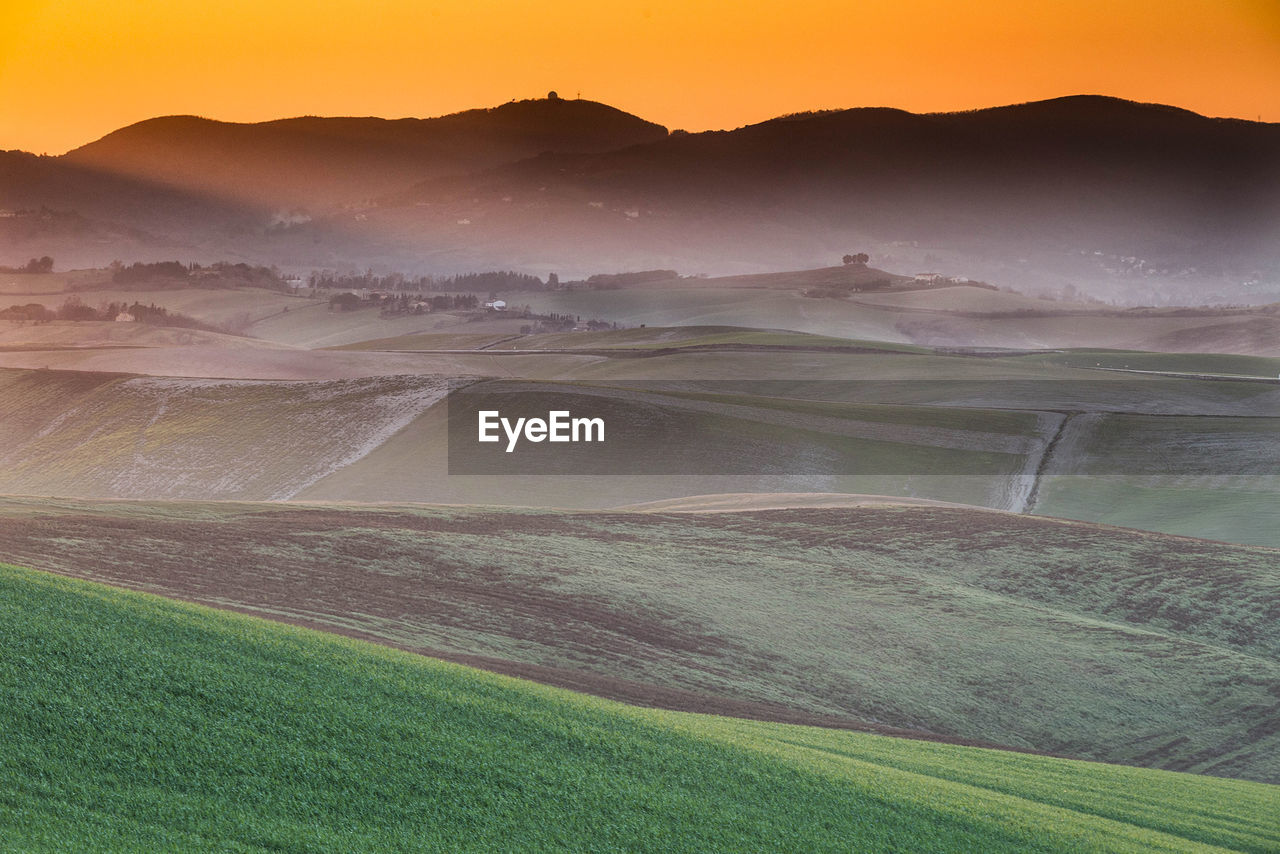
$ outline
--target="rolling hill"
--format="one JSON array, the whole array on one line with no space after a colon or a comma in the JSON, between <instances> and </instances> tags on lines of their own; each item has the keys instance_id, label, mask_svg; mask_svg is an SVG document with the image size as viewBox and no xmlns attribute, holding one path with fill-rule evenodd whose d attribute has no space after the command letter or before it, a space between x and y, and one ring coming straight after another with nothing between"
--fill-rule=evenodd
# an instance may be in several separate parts
<instances>
[{"instance_id":1,"label":"rolling hill","mask_svg":"<svg viewBox=\"0 0 1280 854\"><path fill-rule=\"evenodd\" d=\"M1055 851L1266 851L1280 842L1274 786L793 727L633 709L342 639L8 567L0 567L0 635L9 654L0 665L0 714L6 734L0 774L6 793L0 812L0 841L25 851L150 851L168 847L246 851L539 850L808 850Z\"/></svg>"},{"instance_id":2,"label":"rolling hill","mask_svg":"<svg viewBox=\"0 0 1280 854\"><path fill-rule=\"evenodd\" d=\"M570 513L511 508L132 502L9 499L0 503L0 553L9 561L369 639L490 669L645 705L975 741L1121 763L1280 782L1280 710L1273 689L1280 677L1280 586L1275 551L966 508L872 502L863 507L715 513L627 512Z\"/></svg>"},{"instance_id":3,"label":"rolling hill","mask_svg":"<svg viewBox=\"0 0 1280 854\"><path fill-rule=\"evenodd\" d=\"M387 265L413 271L447 272L514 267L543 274L663 267L690 273L747 273L818 265L852 250L869 251L879 266L908 270L937 269L1027 290L1073 290L1137 303L1266 302L1280 274L1276 237L1280 214L1280 128L1270 124L1208 118L1174 108L1093 96L1078 96L962 113L920 115L878 107L793 115L729 131L678 134L593 101L540 99L433 119L299 118L241 126L190 117L158 118L125 128L56 159L9 153L0 162L0 206L57 211L67 222L43 235L14 220L0 228L14 254L43 254L41 240L83 257L97 240L131 246L135 254L155 245L184 246L199 260L215 253L298 266ZM74 244L76 228L92 239Z\"/></svg>"},{"instance_id":4,"label":"rolling hill","mask_svg":"<svg viewBox=\"0 0 1280 854\"><path fill-rule=\"evenodd\" d=\"M40 157L19 151L0 151L0 209L9 215L0 217L0 256L6 265L20 264L31 256L51 255L57 259L59 268L105 266L114 260L166 260L177 254L200 256L209 244L226 246L234 239L260 228L261 214L250 208L164 185L146 177L121 175L51 157Z\"/></svg>"},{"instance_id":5,"label":"rolling hill","mask_svg":"<svg viewBox=\"0 0 1280 854\"><path fill-rule=\"evenodd\" d=\"M1162 531L1260 545L1280 545L1268 512L1277 489L1274 450L1276 397L1274 381L1136 373L1053 364L1065 355L952 356L877 348L796 350L759 343L745 350L619 350L431 353L321 352L200 346L102 348L2 352L0 358L46 364L66 359L201 365L205 378L155 377L97 372L0 370L0 394L15 415L0 423L0 492L86 497L427 502L602 508L694 495L747 492L887 494L1131 524ZM516 409L559 401L608 419L615 440L571 455L533 449L496 460L470 453L465 440L450 454L450 406L461 436L474 436L467 412L484 401ZM219 369L237 367L313 379L228 379ZM450 375L471 385L446 401ZM479 372L514 378L481 380Z\"/></svg>"},{"instance_id":6,"label":"rolling hill","mask_svg":"<svg viewBox=\"0 0 1280 854\"><path fill-rule=\"evenodd\" d=\"M965 285L912 290L854 293L845 298L811 298L803 295L804 274L771 274L762 287L740 287L741 278L683 281L676 287L505 293L510 305L530 305L534 311L605 319L632 326L731 326L793 331L826 336L942 348L1000 348L1023 349L1074 348L1280 356L1280 304L1243 308L1118 308L1110 306L1039 299Z\"/></svg>"},{"instance_id":7,"label":"rolling hill","mask_svg":"<svg viewBox=\"0 0 1280 854\"><path fill-rule=\"evenodd\" d=\"M229 257L302 266L383 263L388 257L379 243L325 226L324 235L297 235L289 229L334 209L365 207L384 194L398 192L423 179L488 168L548 151L590 153L665 137L666 129L594 101L538 99L428 119L332 118L304 117L252 124L227 123L191 116L163 117L136 123L58 157L0 151L0 209L20 215L0 218L0 254L23 260L30 254L55 256L61 266L105 265L113 260L216 260ZM422 260L405 257L401 246L398 261L419 268Z\"/></svg>"},{"instance_id":8,"label":"rolling hill","mask_svg":"<svg viewBox=\"0 0 1280 854\"><path fill-rule=\"evenodd\" d=\"M584 257L578 268L600 268L602 259L568 251L573 240L618 258L681 257L687 270L722 269L731 259L758 264L835 257L852 241L874 241L881 257L897 255L910 262L964 264L962 272L1002 284L1025 284L1013 278L1106 279L1097 261L1105 255L1144 261L1127 275L1139 279L1157 275L1166 288L1178 287L1178 277L1209 281L1222 274L1246 277L1261 266L1274 281L1280 190L1280 128L1274 125L1209 119L1186 111L1101 97L1083 96L962 113L917 115L889 109L858 109L785 117L731 131L680 135L614 153L542 156L476 176L427 183L403 198L408 207L381 209L385 229L428 234L434 220L411 207L424 203L470 220L476 230L511 242L532 257L554 245L565 258ZM540 221L518 228L535 210Z\"/></svg>"},{"instance_id":9,"label":"rolling hill","mask_svg":"<svg viewBox=\"0 0 1280 854\"><path fill-rule=\"evenodd\" d=\"M59 161L109 174L143 179L210 196L282 209L302 207L318 212L346 204L364 203L422 180L471 172L550 152L585 153L615 149L666 137L666 129L608 106L585 100L542 99L522 101L430 119L331 118L305 117L250 124L227 123L191 116L155 118L124 128L65 154Z\"/></svg>"}]
</instances>

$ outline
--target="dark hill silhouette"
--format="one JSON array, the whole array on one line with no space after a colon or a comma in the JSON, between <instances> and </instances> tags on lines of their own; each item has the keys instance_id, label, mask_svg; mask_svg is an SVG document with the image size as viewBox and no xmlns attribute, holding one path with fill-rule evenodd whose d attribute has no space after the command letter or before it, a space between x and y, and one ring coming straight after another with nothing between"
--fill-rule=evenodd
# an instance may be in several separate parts
<instances>
[{"instance_id":1,"label":"dark hill silhouette","mask_svg":"<svg viewBox=\"0 0 1280 854\"><path fill-rule=\"evenodd\" d=\"M207 256L199 247L210 246L210 259L226 251L224 245L261 228L262 214L247 207L143 179L113 174L53 158L16 151L0 152L0 208L7 214L0 219L0 263L11 263L34 252L54 256L60 268L103 265L115 259L146 260Z\"/></svg>"},{"instance_id":2,"label":"dark hill silhouette","mask_svg":"<svg viewBox=\"0 0 1280 854\"><path fill-rule=\"evenodd\" d=\"M488 168L546 152L596 152L664 138L666 129L606 105L584 100L539 99L516 102L429 119L331 118L305 117L250 124L227 123L189 116L156 118L123 128L63 156L65 162L119 175L136 177L206 194L280 208L299 206L323 207L360 202L397 190L424 179Z\"/></svg>"},{"instance_id":3,"label":"dark hill silhouette","mask_svg":"<svg viewBox=\"0 0 1280 854\"><path fill-rule=\"evenodd\" d=\"M426 183L407 198L415 200L480 188L509 189L550 186L561 193L613 196L621 203L667 206L780 205L805 210L844 225L915 224L929 237L974 225L1039 229L1071 222L1092 232L1100 222L1142 216L1145 229L1203 235L1252 231L1262 218L1274 218L1280 187L1280 126L1207 118L1179 109L1089 95L964 113L918 115L891 109L860 109L785 117L731 131L674 136L656 143L592 155L548 155L498 169L480 178Z\"/></svg>"},{"instance_id":4,"label":"dark hill silhouette","mask_svg":"<svg viewBox=\"0 0 1280 854\"><path fill-rule=\"evenodd\" d=\"M382 264L412 270L448 272L516 267L540 272L672 268L688 273L727 273L822 266L853 250L872 252L876 265L901 272L934 269L1016 287L1077 287L1106 297L1113 286L1147 298L1158 283L1182 289L1176 299L1248 293L1245 283L1280 279L1280 125L1209 118L1181 109L1096 96L1078 96L959 113L915 114L882 107L790 115L731 131L668 135L661 127L596 102L542 99L430 119L297 118L244 126L178 116L139 123L56 159L13 154L0 158L0 208L46 206L205 250L191 258L236 256L261 262L318 266ZM272 229L272 212L306 207L315 220ZM14 257L65 253L31 241L13 247Z\"/></svg>"},{"instance_id":5,"label":"dark hill silhouette","mask_svg":"<svg viewBox=\"0 0 1280 854\"><path fill-rule=\"evenodd\" d=\"M497 221L525 203L540 207L540 223L554 222L569 236L559 245L608 245L611 237L629 229L629 241L650 240L654 260L678 252L677 241L704 249L703 257L757 257L794 248L839 250L853 234L877 241L905 241L977 256L1037 259L1045 253L1096 251L1147 258L1164 268L1253 269L1275 267L1280 257L1280 125L1207 118L1184 110L1096 96L1077 96L963 113L914 114L892 109L864 108L784 117L731 131L681 135L620 150L586 155L548 154L475 176L426 182L396 200L399 204L465 208L464 199L511 199L513 203L465 214L473 221L486 214ZM587 205L603 211L639 211L633 223L585 213ZM535 237L544 248L557 237L543 228ZM791 255L779 265L809 259Z\"/></svg>"}]
</instances>

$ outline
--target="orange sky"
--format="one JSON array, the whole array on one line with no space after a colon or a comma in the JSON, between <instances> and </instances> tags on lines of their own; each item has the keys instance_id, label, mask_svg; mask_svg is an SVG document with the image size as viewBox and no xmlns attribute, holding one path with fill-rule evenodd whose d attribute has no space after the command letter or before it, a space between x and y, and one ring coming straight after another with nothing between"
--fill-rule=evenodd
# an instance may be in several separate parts
<instances>
[{"instance_id":1,"label":"orange sky","mask_svg":"<svg viewBox=\"0 0 1280 854\"><path fill-rule=\"evenodd\" d=\"M157 115L192 113L226 120L251 121L303 114L429 116L557 91L609 103L674 128L731 128L794 110L872 105L921 110L962 109L1086 92L1177 104L1203 113L1280 121L1280 0L996 0L968 5L934 0L738 2L726 0L201 0L0 0L0 147L59 153L133 121Z\"/></svg>"}]
</instances>

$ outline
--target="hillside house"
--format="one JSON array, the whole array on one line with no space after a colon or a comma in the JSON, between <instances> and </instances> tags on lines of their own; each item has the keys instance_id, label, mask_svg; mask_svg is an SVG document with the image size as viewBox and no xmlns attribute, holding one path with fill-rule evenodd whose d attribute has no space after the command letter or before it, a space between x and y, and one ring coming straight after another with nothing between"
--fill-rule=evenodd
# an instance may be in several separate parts
<instances>
[{"instance_id":1,"label":"hillside house","mask_svg":"<svg viewBox=\"0 0 1280 854\"><path fill-rule=\"evenodd\" d=\"M925 272L915 274L914 281L920 284L934 284L944 280L945 277L942 274L934 272Z\"/></svg>"}]
</instances>

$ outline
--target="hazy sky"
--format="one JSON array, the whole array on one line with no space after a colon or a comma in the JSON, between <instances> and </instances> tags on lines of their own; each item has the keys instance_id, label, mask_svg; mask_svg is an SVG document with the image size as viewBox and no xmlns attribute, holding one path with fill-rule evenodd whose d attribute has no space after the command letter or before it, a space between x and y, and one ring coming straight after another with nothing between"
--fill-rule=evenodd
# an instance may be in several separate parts
<instances>
[{"instance_id":1,"label":"hazy sky","mask_svg":"<svg viewBox=\"0 0 1280 854\"><path fill-rule=\"evenodd\" d=\"M729 0L224 0L0 0L0 147L58 153L145 117L187 113L243 122L306 114L335 115L430 116L547 93L602 101L678 129L730 128L799 110L857 106L895 106L913 110L965 109L1077 93L1096 93L1175 104L1208 114L1280 121L1280 0L993 0L969 4L920 0L740 2Z\"/></svg>"}]
</instances>

